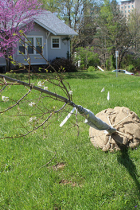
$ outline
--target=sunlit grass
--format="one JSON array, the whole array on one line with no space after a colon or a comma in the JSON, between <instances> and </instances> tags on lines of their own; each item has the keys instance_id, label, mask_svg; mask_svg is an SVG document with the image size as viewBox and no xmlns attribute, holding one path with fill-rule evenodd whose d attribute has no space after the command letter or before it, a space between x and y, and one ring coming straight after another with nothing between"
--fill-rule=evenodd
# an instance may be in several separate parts
<instances>
[{"instance_id":1,"label":"sunlit grass","mask_svg":"<svg viewBox=\"0 0 140 210\"><path fill-rule=\"evenodd\" d=\"M125 210L140 209L140 178L136 175L140 175L140 160L139 155L140 149L126 151L122 152L104 153L99 149L95 149L91 143L88 134L89 126L84 123L84 118L78 114L77 121L79 125L79 135L78 137L77 126L72 126L77 122L74 114L61 129L59 126L72 107L70 107L59 117L55 116L48 128L46 123L44 127L23 138L0 139L0 177L0 209L9 210L25 210L35 209L38 210L62 209L71 210L91 210L95 209L112 210ZM83 72L77 73L65 73L64 76L69 83L73 92L73 102L93 111L95 114L107 108L113 108L116 106L125 106L129 108L140 116L140 111L139 107L140 99L140 81L139 77L126 75L119 75L116 79L116 75L111 72L97 72L91 73ZM16 114L21 112L29 116L22 116L24 126L28 122L31 115L37 116L37 108L36 110L29 106L30 101L37 101L36 93L34 90L26 99L25 103L2 115L0 123L1 128L0 133L0 137L11 135L14 136L16 131L21 132L22 126L19 122L19 118ZM28 91L27 89L20 86L13 86L9 89L6 89L2 94L10 98L14 98L15 101ZM38 100L38 106L42 107L45 111L47 107L60 106L60 102L53 101L45 97L40 103ZM10 99L9 103L0 101L0 107L2 111L9 105L14 103ZM26 75L19 74L18 79L27 80ZM33 77L33 81L36 85L40 78ZM108 91L110 92L110 101L106 100ZM53 91L53 87L51 85L48 90ZM106 90L101 93L103 86Z\"/></svg>"}]
</instances>

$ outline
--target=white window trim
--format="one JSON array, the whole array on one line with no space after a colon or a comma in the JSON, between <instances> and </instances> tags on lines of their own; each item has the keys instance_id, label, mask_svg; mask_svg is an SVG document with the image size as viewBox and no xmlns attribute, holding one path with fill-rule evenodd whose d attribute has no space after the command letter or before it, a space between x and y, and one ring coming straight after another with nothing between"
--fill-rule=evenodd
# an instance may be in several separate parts
<instances>
[{"instance_id":1,"label":"white window trim","mask_svg":"<svg viewBox=\"0 0 140 210\"><path fill-rule=\"evenodd\" d=\"M51 36L51 49L55 50L59 49L57 50L61 49L61 41L60 36ZM59 48L53 48L52 43L53 45L52 40L55 39L59 39Z\"/></svg>"},{"instance_id":2,"label":"white window trim","mask_svg":"<svg viewBox=\"0 0 140 210\"><path fill-rule=\"evenodd\" d=\"M36 48L36 38L42 38L42 48L43 46L43 36L39 36L29 35L28 34L27 39L30 38L33 38L33 44ZM28 54L31 55L41 55L37 53L35 49L34 48L33 54ZM19 52L19 44L18 46L18 55L23 55L21 54ZM24 55L27 55L27 50L25 49L25 54ZM25 44L25 48L28 48L26 47L29 45ZM43 54L44 54L43 48L42 50ZM27 40L27 41L28 41L29 40Z\"/></svg>"}]
</instances>

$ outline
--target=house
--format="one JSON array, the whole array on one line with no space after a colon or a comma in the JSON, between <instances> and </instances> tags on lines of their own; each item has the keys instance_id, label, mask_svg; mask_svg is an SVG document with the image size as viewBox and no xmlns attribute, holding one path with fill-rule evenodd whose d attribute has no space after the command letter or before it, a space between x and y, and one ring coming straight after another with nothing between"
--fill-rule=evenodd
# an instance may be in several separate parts
<instances>
[{"instance_id":1,"label":"house","mask_svg":"<svg viewBox=\"0 0 140 210\"><path fill-rule=\"evenodd\" d=\"M22 52L26 55L29 54L31 61L31 65L42 65L47 64L47 61L51 61L56 58L60 58L62 57L67 58L67 55L70 54L70 37L73 36L78 35L75 31L68 26L61 20L54 15L54 14L49 11L45 11L41 14L40 14L34 18L34 29L27 34L27 38L30 42L34 46L36 47L37 51L32 48L34 47L28 46L27 46L26 50L22 43L19 43L17 49L16 53L13 56L13 58L16 62L25 64L25 65L29 64L25 61L25 59L21 52ZM0 58L0 65L1 67L6 65L5 60L4 58ZM44 59L39 53L40 49L41 50L44 57Z\"/></svg>"}]
</instances>

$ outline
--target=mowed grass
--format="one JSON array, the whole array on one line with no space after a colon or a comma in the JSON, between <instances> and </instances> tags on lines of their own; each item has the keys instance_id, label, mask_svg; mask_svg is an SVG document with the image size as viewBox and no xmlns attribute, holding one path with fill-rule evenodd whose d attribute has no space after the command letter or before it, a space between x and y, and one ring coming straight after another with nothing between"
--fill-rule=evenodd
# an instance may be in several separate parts
<instances>
[{"instance_id":1,"label":"mowed grass","mask_svg":"<svg viewBox=\"0 0 140 210\"><path fill-rule=\"evenodd\" d=\"M32 91L32 93L27 96L25 101L7 112L1 115L0 126L0 195L0 210L85 210L127 210L140 209L140 148L126 151L110 153L105 153L98 149L94 148L89 139L89 126L84 123L84 118L78 114L77 116L73 115L61 129L59 125L73 107L67 107L67 109L59 115L54 115L52 120L48 122L41 128L22 138L16 138L15 134L23 132L30 129L36 125L28 123L31 116L36 116L40 124L48 115L42 115L43 111L47 113L48 108L53 110L64 104L46 97L39 99L36 91ZM76 73L65 73L64 77L69 83L73 92L73 102L93 111L95 114L107 108L113 108L116 106L124 106L129 108L140 116L140 77L119 74L117 78L113 72L96 72L92 73L84 72L78 72ZM3 102L0 99L0 110L6 109L6 107L12 104L24 94L28 91L25 87L19 86L12 86L8 90L7 88L0 94L10 98L10 102ZM26 75L18 74L20 75L9 75L18 79L27 80ZM49 90L60 93L62 92L48 83ZM33 76L32 81L35 85L41 78ZM31 101L36 102L37 107L29 107ZM111 100L107 101L107 94L109 90ZM104 86L105 91L100 93ZM10 135L14 138L1 138L8 137ZM44 74L42 78L47 78Z\"/></svg>"}]
</instances>

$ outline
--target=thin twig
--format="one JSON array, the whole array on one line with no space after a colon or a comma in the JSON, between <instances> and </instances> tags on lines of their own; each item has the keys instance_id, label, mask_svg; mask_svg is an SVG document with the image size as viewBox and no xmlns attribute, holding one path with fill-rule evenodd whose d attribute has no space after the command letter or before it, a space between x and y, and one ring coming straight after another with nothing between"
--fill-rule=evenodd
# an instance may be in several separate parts
<instances>
[{"instance_id":1,"label":"thin twig","mask_svg":"<svg viewBox=\"0 0 140 210\"><path fill-rule=\"evenodd\" d=\"M7 83L0 91L1 92L7 87Z\"/></svg>"},{"instance_id":2,"label":"thin twig","mask_svg":"<svg viewBox=\"0 0 140 210\"><path fill-rule=\"evenodd\" d=\"M0 138L0 139L11 138L19 138L24 137L33 132L45 124L46 120L47 122L48 120L52 115L54 113L51 113L44 122L37 127L36 127L30 131L25 134L21 134L17 136L12 137L8 136L10 137L6 137Z\"/></svg>"},{"instance_id":3,"label":"thin twig","mask_svg":"<svg viewBox=\"0 0 140 210\"><path fill-rule=\"evenodd\" d=\"M75 105L74 102L70 101L68 97L68 99L62 96L55 93L51 92L47 90L45 90L39 87L31 85L28 83L15 79L11 78L7 76L3 75L0 74L0 75L1 78L5 77L5 79L7 79L9 81L16 82L14 83L22 84L24 86L29 87L38 91L42 93L48 94L48 95L52 96L54 100L56 99L60 101L62 101L68 104L73 107L76 107L76 103Z\"/></svg>"},{"instance_id":4,"label":"thin twig","mask_svg":"<svg viewBox=\"0 0 140 210\"><path fill-rule=\"evenodd\" d=\"M30 93L31 89L26 93L26 94L13 105L10 107L9 107L3 111L0 112L1 113L3 113L11 109L17 105L20 104L18 103L24 99L22 98L24 98Z\"/></svg>"},{"instance_id":5,"label":"thin twig","mask_svg":"<svg viewBox=\"0 0 140 210\"><path fill-rule=\"evenodd\" d=\"M33 132L45 124L51 117L54 113L57 113L63 109L64 109L65 105L66 107L66 102L60 109L53 112L49 115L45 121L44 120L42 124L41 122L41 124L30 131L29 131L25 134L21 134L17 136L11 137L6 137L0 138L0 139L11 138L17 138L24 137Z\"/></svg>"}]
</instances>

